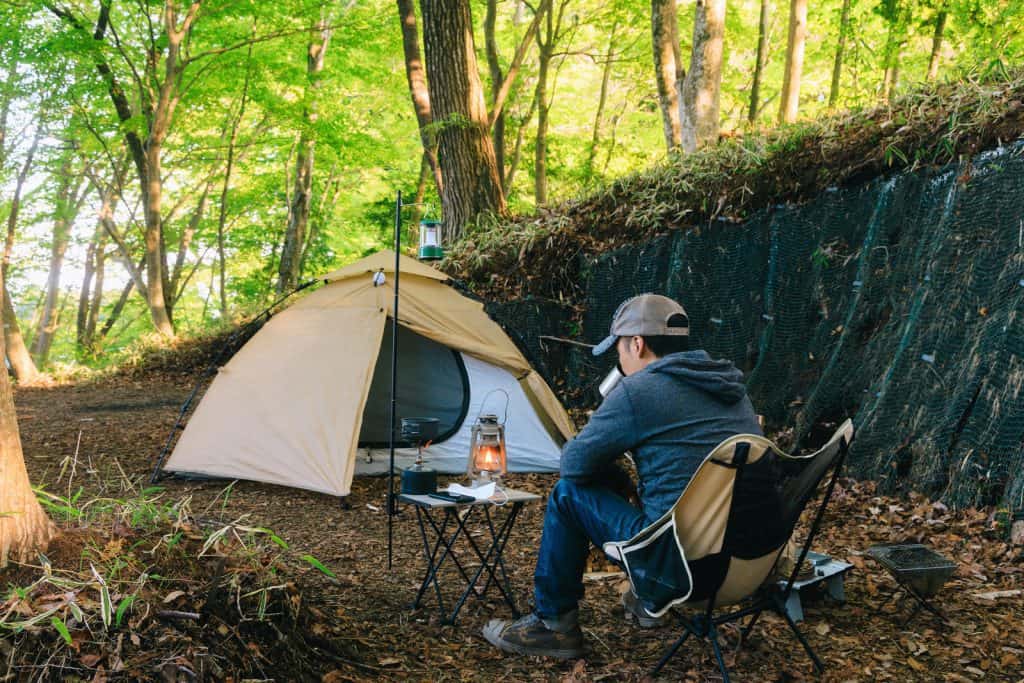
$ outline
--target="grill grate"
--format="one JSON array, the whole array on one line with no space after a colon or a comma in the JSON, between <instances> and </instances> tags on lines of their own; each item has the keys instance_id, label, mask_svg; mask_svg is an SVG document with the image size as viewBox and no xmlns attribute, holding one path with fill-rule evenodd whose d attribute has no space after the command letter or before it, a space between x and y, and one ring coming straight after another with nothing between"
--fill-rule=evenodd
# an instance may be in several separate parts
<instances>
[{"instance_id":1,"label":"grill grate","mask_svg":"<svg viewBox=\"0 0 1024 683\"><path fill-rule=\"evenodd\" d=\"M867 554L888 569L899 582L910 586L923 596L931 595L940 589L956 569L956 563L923 545L917 544L896 544L898 545L873 546L867 550Z\"/></svg>"}]
</instances>

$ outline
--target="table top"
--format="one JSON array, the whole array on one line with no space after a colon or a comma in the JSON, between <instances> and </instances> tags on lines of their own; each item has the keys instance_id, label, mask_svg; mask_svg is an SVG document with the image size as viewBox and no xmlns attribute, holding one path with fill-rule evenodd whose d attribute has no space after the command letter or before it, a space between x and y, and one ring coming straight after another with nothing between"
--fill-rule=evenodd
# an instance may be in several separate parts
<instances>
[{"instance_id":1,"label":"table top","mask_svg":"<svg viewBox=\"0 0 1024 683\"><path fill-rule=\"evenodd\" d=\"M398 495L399 500L425 508L439 508L488 504L493 505L501 505L505 503L523 503L540 500L541 496L530 492L507 488L503 488L490 498L466 503L459 503L433 498L425 494L402 494ZM506 501L505 495L509 496Z\"/></svg>"}]
</instances>

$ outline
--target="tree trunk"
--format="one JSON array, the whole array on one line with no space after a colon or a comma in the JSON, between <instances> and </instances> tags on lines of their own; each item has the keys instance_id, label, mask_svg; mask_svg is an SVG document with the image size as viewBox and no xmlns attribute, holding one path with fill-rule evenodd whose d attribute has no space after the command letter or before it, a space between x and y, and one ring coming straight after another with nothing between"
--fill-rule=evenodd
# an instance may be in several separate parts
<instances>
[{"instance_id":1,"label":"tree trunk","mask_svg":"<svg viewBox=\"0 0 1024 683\"><path fill-rule=\"evenodd\" d=\"M835 55L831 83L829 101L829 107L833 108L837 101L840 88L842 68L849 23L851 4L851 0L843 0L840 23L838 42Z\"/></svg>"},{"instance_id":2,"label":"tree trunk","mask_svg":"<svg viewBox=\"0 0 1024 683\"><path fill-rule=\"evenodd\" d=\"M787 50L779 118L780 123L791 123L796 121L799 105L799 96L807 30L807 0L791 0L790 7Z\"/></svg>"},{"instance_id":3,"label":"tree trunk","mask_svg":"<svg viewBox=\"0 0 1024 683\"><path fill-rule=\"evenodd\" d=\"M105 234L102 225L97 225L95 235L88 245L84 265L83 281L80 290L77 316L76 321L76 346L80 359L91 352L91 341L88 331L90 315L92 309L93 281L97 277L101 255L103 251Z\"/></svg>"},{"instance_id":4,"label":"tree trunk","mask_svg":"<svg viewBox=\"0 0 1024 683\"><path fill-rule=\"evenodd\" d=\"M439 197L442 193L443 183L441 170L437 157L437 139L430 126L432 118L429 92L426 79L426 73L421 56L415 10L413 0L397 0L398 12L401 25L406 74L414 109L417 119L422 146L434 178Z\"/></svg>"},{"instance_id":5,"label":"tree trunk","mask_svg":"<svg viewBox=\"0 0 1024 683\"><path fill-rule=\"evenodd\" d=\"M882 101L891 102L898 80L902 28L904 8L903 0L889 0L883 6L889 22L889 29L883 54L884 70L882 88Z\"/></svg>"},{"instance_id":6,"label":"tree trunk","mask_svg":"<svg viewBox=\"0 0 1024 683\"><path fill-rule=\"evenodd\" d=\"M23 189L34 159L41 133L42 130L38 130L18 175L9 211L2 263L0 267L0 280L4 280L3 313L3 329L6 345L6 356L19 382L24 383L33 381L38 375L37 368L26 345L21 332L14 307L6 287L6 275L11 259L19 214ZM0 353L0 364L5 356Z\"/></svg>"},{"instance_id":7,"label":"tree trunk","mask_svg":"<svg viewBox=\"0 0 1024 683\"><path fill-rule=\"evenodd\" d=\"M162 193L161 154L181 94L182 78L189 59L182 56L182 45L189 36L201 5L199 0L192 1L180 22L177 3L166 0L160 10L160 31L151 30L149 41L144 44L145 62L129 65L135 73L136 91L130 92L125 89L117 73L103 55L109 53L106 37L110 22L111 0L101 0L95 29L90 33L83 19L65 6L46 2L50 12L68 24L84 38L94 40L97 48L91 51L97 72L106 87L117 117L122 124L124 139L135 167L140 186L145 223L146 281L141 289L145 296L155 329L161 334L170 337L174 335L166 258L161 210ZM145 130L141 136L135 121L145 121Z\"/></svg>"},{"instance_id":8,"label":"tree trunk","mask_svg":"<svg viewBox=\"0 0 1024 683\"><path fill-rule=\"evenodd\" d=\"M677 148L681 145L681 136L678 86L683 80L678 33L677 8L677 0L651 0L652 41L656 83L663 123L664 135L668 151Z\"/></svg>"},{"instance_id":9,"label":"tree trunk","mask_svg":"<svg viewBox=\"0 0 1024 683\"><path fill-rule=\"evenodd\" d=\"M83 182L83 176L73 170L69 158L62 163L60 171L60 185L56 199L56 207L53 218L53 228L49 268L43 310L38 327L33 337L32 353L38 366L42 366L46 363L58 325L56 308L60 291L61 274L65 253L69 243L71 227L78 212L79 200L78 192Z\"/></svg>"},{"instance_id":10,"label":"tree trunk","mask_svg":"<svg viewBox=\"0 0 1024 683\"><path fill-rule=\"evenodd\" d=\"M438 154L444 181L441 195L443 214L443 236L446 241L454 241L462 235L463 229L483 213L491 212L500 216L507 216L507 207L489 133L488 114L478 70L472 29L473 25L468 0L421 0L427 73L433 120L438 128Z\"/></svg>"},{"instance_id":11,"label":"tree trunk","mask_svg":"<svg viewBox=\"0 0 1024 683\"><path fill-rule=\"evenodd\" d=\"M235 160L235 153L239 129L247 106L248 92L251 81L253 44L249 44L246 73L244 80L238 114L233 119L228 145L226 164L219 204L217 235L217 247L220 285L219 298L219 308L222 320L227 319L226 271L225 234L228 208L227 204L229 191ZM204 314L202 319L205 320L206 301L204 304Z\"/></svg>"},{"instance_id":12,"label":"tree trunk","mask_svg":"<svg viewBox=\"0 0 1024 683\"><path fill-rule=\"evenodd\" d=\"M600 138L600 133L604 111L606 106L611 73L615 55L616 35L619 23L619 19L617 15L609 35L608 48L605 57L597 110L595 116L591 141L588 151L588 155L585 167L585 177L589 180L593 178L594 172L593 165Z\"/></svg>"},{"instance_id":13,"label":"tree trunk","mask_svg":"<svg viewBox=\"0 0 1024 683\"><path fill-rule=\"evenodd\" d=\"M484 24L485 42L485 48L491 87L491 104L495 104L504 78L500 65L497 44L496 34L497 0L487 0L487 7ZM492 123L492 142L495 152L496 165L499 172L499 177L503 182L505 165L505 121L504 110L497 113ZM502 191L507 194L507 189L503 184Z\"/></svg>"},{"instance_id":14,"label":"tree trunk","mask_svg":"<svg viewBox=\"0 0 1024 683\"><path fill-rule=\"evenodd\" d=\"M20 384L32 383L38 376L38 370L25 343L17 318L13 303L5 286L4 285L3 308L2 316L4 331L3 337L5 342L7 358L11 365L14 375ZM0 356L1 361L4 356Z\"/></svg>"},{"instance_id":15,"label":"tree trunk","mask_svg":"<svg viewBox=\"0 0 1024 683\"><path fill-rule=\"evenodd\" d=\"M504 178L504 186L509 188L513 187L514 178L519 166L522 155L522 147L524 140L526 129L533 117L537 104L536 96L534 96L531 101L530 109L526 115L521 121L517 129L516 136L516 140L508 170Z\"/></svg>"},{"instance_id":16,"label":"tree trunk","mask_svg":"<svg viewBox=\"0 0 1024 683\"><path fill-rule=\"evenodd\" d=\"M55 528L40 506L32 489L24 462L11 386L7 372L0 372L0 568L5 567L10 560L25 561L38 551L44 551L55 532ZM2 335L0 338L0 358L4 357L6 351ZM7 301L6 290L0 277L1 298Z\"/></svg>"},{"instance_id":17,"label":"tree trunk","mask_svg":"<svg viewBox=\"0 0 1024 683\"><path fill-rule=\"evenodd\" d=\"M130 279L123 288L119 297L105 321L103 326L100 331L98 339L101 340L107 337L107 336L122 313L125 306L132 291L136 287L135 281ZM143 265L141 262L139 268Z\"/></svg>"},{"instance_id":18,"label":"tree trunk","mask_svg":"<svg viewBox=\"0 0 1024 683\"><path fill-rule=\"evenodd\" d=\"M534 177L534 194L535 204L538 208L547 204L547 183L546 164L548 117L549 112L547 86L551 60L554 49L553 31L553 17L550 12L547 17L545 36L543 40L538 36L539 49L536 91L537 111L537 126L535 140Z\"/></svg>"},{"instance_id":19,"label":"tree trunk","mask_svg":"<svg viewBox=\"0 0 1024 683\"><path fill-rule=\"evenodd\" d=\"M720 123L720 91L724 37L726 0L697 0L696 7L690 66L682 87L680 120L683 150L689 152L717 142Z\"/></svg>"},{"instance_id":20,"label":"tree trunk","mask_svg":"<svg viewBox=\"0 0 1024 683\"><path fill-rule=\"evenodd\" d=\"M312 196L315 142L314 127L318 119L318 106L317 97L327 49L333 29L329 26L326 10L322 9L321 18L310 39L307 52L307 82L305 94L304 124L300 138L296 160L295 180L289 219L282 247L277 292L281 294L292 291L297 286L301 273L302 250L306 242Z\"/></svg>"},{"instance_id":21,"label":"tree trunk","mask_svg":"<svg viewBox=\"0 0 1024 683\"><path fill-rule=\"evenodd\" d=\"M334 213L341 190L341 178L338 173L338 164L336 161L332 166L325 182L324 182L319 204L311 213L310 230L301 256L303 272L304 272L311 252L318 237L324 233L326 223ZM414 219L410 226L410 230L418 229L422 206L416 206L413 215ZM425 185L421 186L414 203L422 204L425 191ZM421 183L425 183L426 179L421 176ZM421 167L421 174L425 171ZM429 164L427 169L429 173Z\"/></svg>"},{"instance_id":22,"label":"tree trunk","mask_svg":"<svg viewBox=\"0 0 1024 683\"><path fill-rule=\"evenodd\" d=\"M100 247L97 251L95 263L95 277L92 296L85 333L88 348L90 352L94 351L97 324L102 308L105 273L106 258L105 243L105 234L100 241Z\"/></svg>"},{"instance_id":23,"label":"tree trunk","mask_svg":"<svg viewBox=\"0 0 1024 683\"><path fill-rule=\"evenodd\" d=\"M184 268L193 238L203 218L209 199L209 195L213 188L213 179L211 178L205 185L204 189L200 196L199 202L192 214L187 225L183 229L180 237L174 265L172 270L168 288L172 298L172 311L174 303L179 299L184 288L182 281Z\"/></svg>"},{"instance_id":24,"label":"tree trunk","mask_svg":"<svg viewBox=\"0 0 1024 683\"><path fill-rule=\"evenodd\" d=\"M748 122L752 124L756 122L760 108L760 95L764 69L767 63L768 51L768 31L770 15L770 0L760 0L760 12L757 53L753 78L747 118Z\"/></svg>"},{"instance_id":25,"label":"tree trunk","mask_svg":"<svg viewBox=\"0 0 1024 683\"><path fill-rule=\"evenodd\" d=\"M935 30L933 35L932 48L926 80L931 81L937 77L941 53L944 31L947 18L947 13L944 9L939 11L935 21Z\"/></svg>"}]
</instances>

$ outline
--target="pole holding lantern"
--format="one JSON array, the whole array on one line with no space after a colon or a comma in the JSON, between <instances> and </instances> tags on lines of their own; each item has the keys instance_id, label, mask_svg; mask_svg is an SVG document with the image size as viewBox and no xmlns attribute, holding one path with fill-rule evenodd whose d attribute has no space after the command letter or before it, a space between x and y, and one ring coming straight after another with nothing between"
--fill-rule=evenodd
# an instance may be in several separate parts
<instances>
[{"instance_id":1,"label":"pole holding lantern","mask_svg":"<svg viewBox=\"0 0 1024 683\"><path fill-rule=\"evenodd\" d=\"M401 191L397 191L394 218L394 296L392 317L391 390L391 398L389 422L389 458L387 507L388 521L388 540L387 569L392 569L393 545L393 518L397 512L396 497L394 490L395 448L395 437L397 422L397 367L398 345L399 287L401 239L401 211L404 207L421 206L423 203L403 203ZM439 260L444 257L440 239L441 233L441 221L423 220L420 224L420 245L418 253L420 260ZM384 282L383 273L380 273L380 285ZM375 273L374 284L378 287L378 279Z\"/></svg>"}]
</instances>

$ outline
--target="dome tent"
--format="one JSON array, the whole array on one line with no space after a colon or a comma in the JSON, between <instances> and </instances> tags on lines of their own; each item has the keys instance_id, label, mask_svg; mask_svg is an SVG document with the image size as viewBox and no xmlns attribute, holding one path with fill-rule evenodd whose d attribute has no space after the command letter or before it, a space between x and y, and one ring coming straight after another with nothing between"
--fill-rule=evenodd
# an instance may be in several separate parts
<instances>
[{"instance_id":1,"label":"dome tent","mask_svg":"<svg viewBox=\"0 0 1024 683\"><path fill-rule=\"evenodd\" d=\"M342 496L349 494L353 474L386 472L388 467L388 418L390 406L390 320L394 296L394 252L384 250L323 277L326 285L271 318L219 371L162 468L164 472L260 481ZM482 304L458 292L443 273L404 256L401 260L397 417L438 417L441 423L439 438L423 453L431 468L456 474L465 470L472 422L481 410L503 414L508 394L507 433L510 471L558 471L561 443L572 435L572 424L557 398L496 322L487 317ZM396 466L409 466L415 457L415 448L396 449ZM373 274L383 270L386 282L376 287Z\"/></svg>"}]
</instances>

